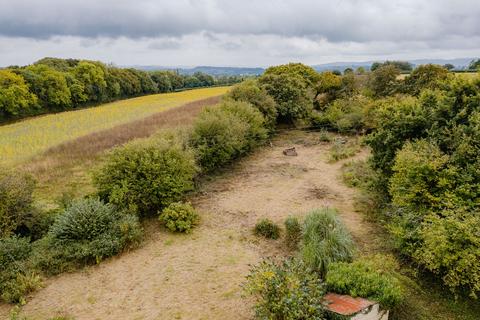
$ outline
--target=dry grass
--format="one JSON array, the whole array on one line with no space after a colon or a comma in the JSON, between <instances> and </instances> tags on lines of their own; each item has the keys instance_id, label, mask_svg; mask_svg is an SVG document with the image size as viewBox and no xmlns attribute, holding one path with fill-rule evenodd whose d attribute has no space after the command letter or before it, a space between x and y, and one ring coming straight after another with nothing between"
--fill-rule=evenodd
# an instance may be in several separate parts
<instances>
[{"instance_id":1,"label":"dry grass","mask_svg":"<svg viewBox=\"0 0 480 320\"><path fill-rule=\"evenodd\" d=\"M99 131L109 129L119 125L142 119L157 113L169 110L189 102L221 95L228 91L228 87L213 87L173 93L149 95L110 103L91 108L41 116L6 125L0 127L0 165L15 165L27 163L32 157L40 154L53 146Z\"/></svg>"},{"instance_id":2,"label":"dry grass","mask_svg":"<svg viewBox=\"0 0 480 320\"><path fill-rule=\"evenodd\" d=\"M158 130L190 125L204 107L218 103L221 96L217 96L188 103L182 106L148 116L148 117L94 133L54 146L20 167L35 176L38 182L37 199L50 202L58 198L65 192L75 195L82 195L92 191L88 170L95 166L101 156L106 150L125 143L131 140L150 136Z\"/></svg>"}]
</instances>

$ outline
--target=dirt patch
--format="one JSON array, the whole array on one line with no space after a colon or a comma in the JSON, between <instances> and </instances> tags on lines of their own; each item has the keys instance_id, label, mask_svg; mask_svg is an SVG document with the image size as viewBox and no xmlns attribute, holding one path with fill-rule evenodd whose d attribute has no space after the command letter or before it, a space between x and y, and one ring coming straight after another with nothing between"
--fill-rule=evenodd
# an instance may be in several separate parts
<instances>
[{"instance_id":1,"label":"dirt patch","mask_svg":"<svg viewBox=\"0 0 480 320\"><path fill-rule=\"evenodd\" d=\"M45 288L35 293L23 308L24 313L41 319L58 314L69 314L79 319L250 319L252 315L252 302L243 298L241 286L252 264L256 263L264 256L286 254L282 239L276 241L256 238L251 231L257 220L266 217L282 225L285 218L290 215L302 216L312 209L324 206L335 207L361 249L371 242L372 230L353 209L355 190L347 187L341 182L340 171L343 161L328 163L329 146L324 144L294 145L298 153L297 157L285 157L281 151L292 146L291 136L315 139L316 133L292 132L276 138L271 145L244 159L221 175L203 184L202 189L191 201L201 213L202 221L199 227L190 235L174 235L160 229L155 221L148 223L148 238L141 248L75 273L61 275L48 280ZM355 155L356 160L365 157L366 150Z\"/></svg>"}]
</instances>

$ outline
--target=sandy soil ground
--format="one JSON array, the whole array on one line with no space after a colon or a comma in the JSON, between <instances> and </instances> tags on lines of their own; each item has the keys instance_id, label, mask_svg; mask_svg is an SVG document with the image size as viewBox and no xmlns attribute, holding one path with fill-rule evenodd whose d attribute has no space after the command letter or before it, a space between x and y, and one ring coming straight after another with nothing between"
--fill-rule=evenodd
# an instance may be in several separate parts
<instances>
[{"instance_id":1,"label":"sandy soil ground","mask_svg":"<svg viewBox=\"0 0 480 320\"><path fill-rule=\"evenodd\" d=\"M340 171L343 161L328 164L328 150L330 145L319 142L318 134L294 131L277 137L269 146L242 160L221 174L202 184L201 191L190 199L202 216L201 225L190 235L174 235L163 230L154 222L148 222L147 239L141 248L75 273L61 275L47 280L45 288L34 293L23 308L23 313L35 319L42 319L61 314L72 315L76 320L112 319L252 319L252 301L243 297L241 285L244 281L250 267L265 256L286 254L282 240L267 240L254 237L251 230L258 219L267 217L282 225L288 215L303 215L312 209L324 206L336 207L360 248L367 246L375 232L353 209L354 189L346 187L341 181ZM296 158L282 155L283 148L295 146L298 152ZM7 314L7 306L0 306L0 316ZM366 151L362 151L353 158L357 159L366 157Z\"/></svg>"}]
</instances>

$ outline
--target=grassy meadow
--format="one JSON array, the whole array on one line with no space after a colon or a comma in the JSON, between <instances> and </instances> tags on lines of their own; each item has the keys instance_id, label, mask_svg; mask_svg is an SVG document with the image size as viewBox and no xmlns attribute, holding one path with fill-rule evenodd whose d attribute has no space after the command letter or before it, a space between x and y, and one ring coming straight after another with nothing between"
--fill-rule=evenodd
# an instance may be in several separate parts
<instances>
[{"instance_id":1,"label":"grassy meadow","mask_svg":"<svg viewBox=\"0 0 480 320\"><path fill-rule=\"evenodd\" d=\"M174 108L189 102L221 95L225 93L229 87L213 87L172 93L149 95L105 104L97 107L36 117L0 127L0 165L15 165L24 163L33 157L56 145L99 131L109 129L119 125L145 118L154 114Z\"/></svg>"}]
</instances>

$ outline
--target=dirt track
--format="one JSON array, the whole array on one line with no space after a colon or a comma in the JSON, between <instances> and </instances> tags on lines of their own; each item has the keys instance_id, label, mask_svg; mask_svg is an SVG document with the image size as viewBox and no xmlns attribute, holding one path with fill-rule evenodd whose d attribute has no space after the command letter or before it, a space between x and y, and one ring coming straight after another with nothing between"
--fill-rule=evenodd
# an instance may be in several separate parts
<instances>
[{"instance_id":1,"label":"dirt track","mask_svg":"<svg viewBox=\"0 0 480 320\"><path fill-rule=\"evenodd\" d=\"M40 319L59 314L73 315L77 320L110 319L250 319L252 315L250 300L242 298L241 284L249 270L249 264L254 264L264 256L284 254L282 240L270 241L259 239L251 234L251 230L258 218L268 217L282 225L285 218L292 213L299 216L314 208L328 206L336 208L360 247L369 244L373 231L352 208L355 190L347 187L341 182L340 169L343 162L328 163L328 144L318 143L317 133L294 132L277 137L272 144L241 161L226 172L205 183L201 191L191 201L201 213L203 223L190 235L172 235L161 229L155 223L150 223L147 232L148 237L141 248L75 273L62 275L48 280L45 288L35 293L23 309L25 314ZM287 157L282 154L283 149L294 145L298 152L298 157ZM363 150L354 158L362 158L367 155ZM6 306L1 306L0 316L6 312Z\"/></svg>"}]
</instances>

